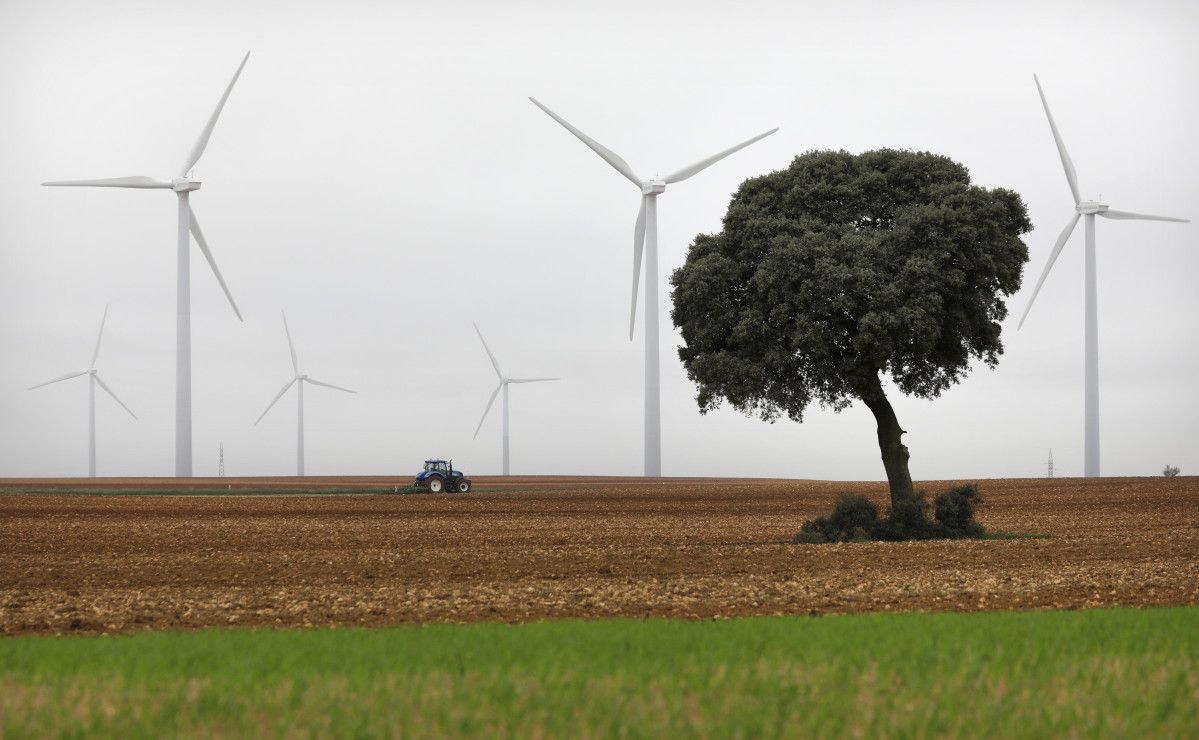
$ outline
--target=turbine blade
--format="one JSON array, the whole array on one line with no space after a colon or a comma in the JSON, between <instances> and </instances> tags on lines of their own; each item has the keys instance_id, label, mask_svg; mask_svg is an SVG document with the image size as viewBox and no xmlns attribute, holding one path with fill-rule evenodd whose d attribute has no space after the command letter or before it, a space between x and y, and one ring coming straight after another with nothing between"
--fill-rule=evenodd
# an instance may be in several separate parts
<instances>
[{"instance_id":1,"label":"turbine blade","mask_svg":"<svg viewBox=\"0 0 1199 740\"><path fill-rule=\"evenodd\" d=\"M182 168L178 177L185 177L203 154L213 130L233 87L241 73L251 52L247 52L220 100L210 117Z\"/></svg>"},{"instance_id":2,"label":"turbine blade","mask_svg":"<svg viewBox=\"0 0 1199 740\"><path fill-rule=\"evenodd\" d=\"M537 378L515 379L508 379L507 383L526 383L548 381L554 381L561 380L561 378L556 377L552 378Z\"/></svg>"},{"instance_id":3,"label":"turbine blade","mask_svg":"<svg viewBox=\"0 0 1199 740\"><path fill-rule=\"evenodd\" d=\"M1117 220L1147 220L1190 223L1189 219L1142 214L1117 210L1113 209L1109 209L1104 212L1098 212L1097 215L1107 218Z\"/></svg>"},{"instance_id":4,"label":"turbine blade","mask_svg":"<svg viewBox=\"0 0 1199 740\"><path fill-rule=\"evenodd\" d=\"M266 414L293 384L297 382L298 378L293 378L293 379L283 386L283 387L267 407L259 418L255 421L254 425L257 425Z\"/></svg>"},{"instance_id":5,"label":"turbine blade","mask_svg":"<svg viewBox=\"0 0 1199 740\"><path fill-rule=\"evenodd\" d=\"M91 361L90 367L94 368L99 354L102 336L106 319L106 317L109 306L106 305L103 316Z\"/></svg>"},{"instance_id":6,"label":"turbine blade","mask_svg":"<svg viewBox=\"0 0 1199 740\"><path fill-rule=\"evenodd\" d=\"M75 377L88 374L88 371L84 370L82 371L75 371L30 387L26 390L30 390L58 382Z\"/></svg>"},{"instance_id":7,"label":"turbine blade","mask_svg":"<svg viewBox=\"0 0 1199 740\"><path fill-rule=\"evenodd\" d=\"M647 195L643 195L639 212L635 225L634 246L634 264L629 332L630 342L633 338L639 282L639 275L643 252L646 225L645 218Z\"/></svg>"},{"instance_id":8,"label":"turbine blade","mask_svg":"<svg viewBox=\"0 0 1199 740\"><path fill-rule=\"evenodd\" d=\"M1076 225L1081 215L1076 212L1061 233L1054 247L1018 324L1018 330L1023 324L1042 285Z\"/></svg>"},{"instance_id":9,"label":"turbine blade","mask_svg":"<svg viewBox=\"0 0 1199 740\"><path fill-rule=\"evenodd\" d=\"M475 433L472 439L476 439L483 423L499 392L503 385L502 381L492 393Z\"/></svg>"},{"instance_id":10,"label":"turbine blade","mask_svg":"<svg viewBox=\"0 0 1199 740\"><path fill-rule=\"evenodd\" d=\"M489 348L479 329L473 321L472 324L475 328L483 344L492 364L496 371L502 383L504 376L496 358Z\"/></svg>"},{"instance_id":11,"label":"turbine blade","mask_svg":"<svg viewBox=\"0 0 1199 740\"><path fill-rule=\"evenodd\" d=\"M281 311L285 328L285 332L287 336L291 358L296 375L300 374L297 356L287 323L285 313Z\"/></svg>"},{"instance_id":12,"label":"turbine blade","mask_svg":"<svg viewBox=\"0 0 1199 740\"><path fill-rule=\"evenodd\" d=\"M337 386L307 377L309 378L304 378L305 381L315 385L331 388L353 394L356 394L356 391Z\"/></svg>"},{"instance_id":13,"label":"turbine blade","mask_svg":"<svg viewBox=\"0 0 1199 740\"><path fill-rule=\"evenodd\" d=\"M169 189L173 187L171 182L143 176L128 176L115 178L84 180L54 181L42 182L42 186L71 186L94 187L116 187L146 189Z\"/></svg>"},{"instance_id":14,"label":"turbine blade","mask_svg":"<svg viewBox=\"0 0 1199 740\"><path fill-rule=\"evenodd\" d=\"M239 320L245 322L216 264L198 223L194 210L190 211L190 229L198 245L207 261Z\"/></svg>"},{"instance_id":15,"label":"turbine blade","mask_svg":"<svg viewBox=\"0 0 1199 740\"><path fill-rule=\"evenodd\" d=\"M625 161L613 152L605 147L576 128L535 99L529 96L530 101L540 108L583 142L617 170L636 185L640 187L642 181Z\"/></svg>"},{"instance_id":16,"label":"turbine blade","mask_svg":"<svg viewBox=\"0 0 1199 740\"><path fill-rule=\"evenodd\" d=\"M1037 77L1034 73L1034 79L1055 140L1055 141L1076 206L1081 202L1081 198L1075 169L1063 143Z\"/></svg>"},{"instance_id":17,"label":"turbine blade","mask_svg":"<svg viewBox=\"0 0 1199 740\"><path fill-rule=\"evenodd\" d=\"M104 390L134 418L137 419L136 415L119 399L116 395L100 378L97 373L95 377L97 384Z\"/></svg>"},{"instance_id":18,"label":"turbine blade","mask_svg":"<svg viewBox=\"0 0 1199 740\"><path fill-rule=\"evenodd\" d=\"M663 182L669 184L682 181L687 179L717 162L743 148L778 131L777 127L730 148L671 174L664 178Z\"/></svg>"}]
</instances>

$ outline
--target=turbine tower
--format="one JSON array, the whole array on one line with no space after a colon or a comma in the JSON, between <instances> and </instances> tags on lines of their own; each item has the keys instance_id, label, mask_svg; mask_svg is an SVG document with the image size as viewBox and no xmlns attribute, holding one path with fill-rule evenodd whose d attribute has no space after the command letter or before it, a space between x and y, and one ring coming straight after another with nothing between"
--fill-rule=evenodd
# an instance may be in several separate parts
<instances>
[{"instance_id":1,"label":"turbine tower","mask_svg":"<svg viewBox=\"0 0 1199 740\"><path fill-rule=\"evenodd\" d=\"M1058 238L1019 322L1018 329L1022 326L1042 285L1080 218L1085 216L1085 321L1084 364L1085 368L1084 439L1084 477L1100 477L1097 299L1095 235L1095 215L1118 220L1147 220L1181 222L1190 222L1186 219L1142 214L1116 210L1096 201L1082 201L1075 169L1056 126L1037 76L1033 75L1060 157L1075 204L1075 212Z\"/></svg>"},{"instance_id":2,"label":"turbine tower","mask_svg":"<svg viewBox=\"0 0 1199 740\"><path fill-rule=\"evenodd\" d=\"M279 392L256 421L256 426L293 384L297 384L298 429L297 434L297 476L305 476L304 463L304 401L303 386L305 382L319 386L327 387L350 393L357 392L310 378L307 374L301 372L297 356L287 323L285 313L283 313L283 319L295 375L292 380L285 384Z\"/></svg>"},{"instance_id":3,"label":"turbine tower","mask_svg":"<svg viewBox=\"0 0 1199 740\"><path fill-rule=\"evenodd\" d=\"M98 372L95 366L98 358L103 331L108 309L106 305L89 369L72 372L29 388L30 390L82 375L89 375L89 462L88 473L89 477L96 477L96 439L95 388L97 384L115 400L136 420L137 416L133 413L98 376Z\"/></svg>"},{"instance_id":4,"label":"turbine tower","mask_svg":"<svg viewBox=\"0 0 1199 740\"><path fill-rule=\"evenodd\" d=\"M644 473L645 477L661 477L659 340L658 307L657 219L656 197L665 191L666 185L683 181L739 150L777 131L777 127L662 178L649 180L639 177L623 159L573 126L531 96L531 101L578 138L641 190L641 204L635 225L634 237L632 294L629 327L630 341L633 336L640 268L644 249L646 265L645 373L645 408Z\"/></svg>"},{"instance_id":5,"label":"turbine tower","mask_svg":"<svg viewBox=\"0 0 1199 740\"><path fill-rule=\"evenodd\" d=\"M523 383L553 381L560 380L560 378L508 378L502 371L497 360L489 348L477 325L473 323L499 379L499 383L489 399L483 415L472 439L476 438L498 393L503 389L503 451L502 468L504 477L509 475L509 418L508 387L509 383Z\"/></svg>"},{"instance_id":6,"label":"turbine tower","mask_svg":"<svg viewBox=\"0 0 1199 740\"><path fill-rule=\"evenodd\" d=\"M249 56L247 52L190 153L178 171L178 176L168 181L142 176L133 176L103 179L43 182L44 186L112 187L143 189L170 189L177 195L178 226L177 231L176 436L176 477L190 477L192 473L190 286L189 232L195 239L238 318L243 319L217 266L190 205L189 193L200 188L201 181L191 176L191 171L204 152L221 111Z\"/></svg>"}]
</instances>

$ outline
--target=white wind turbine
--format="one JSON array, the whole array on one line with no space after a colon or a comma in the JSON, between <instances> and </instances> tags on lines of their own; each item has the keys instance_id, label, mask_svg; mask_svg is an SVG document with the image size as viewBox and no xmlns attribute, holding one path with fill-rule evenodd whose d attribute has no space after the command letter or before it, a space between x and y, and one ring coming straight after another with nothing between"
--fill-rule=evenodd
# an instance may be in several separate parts
<instances>
[{"instance_id":1,"label":"white wind turbine","mask_svg":"<svg viewBox=\"0 0 1199 740\"><path fill-rule=\"evenodd\" d=\"M298 431L297 436L297 475L301 476L305 475L304 468L304 401L303 386L305 382L350 393L357 392L310 378L307 374L301 372L297 356L287 323L285 313L283 313L283 319L295 375L292 380L286 383L260 416L255 422L256 426L293 384L297 384Z\"/></svg>"},{"instance_id":2,"label":"white wind turbine","mask_svg":"<svg viewBox=\"0 0 1199 740\"><path fill-rule=\"evenodd\" d=\"M45 186L113 187L143 189L172 189L178 197L177 256L177 337L176 398L176 477L192 476L191 394L190 289L189 233L195 237L197 243L239 319L241 315L209 249L189 202L189 192L200 189L201 181L190 176L191 171L204 152L221 111L249 56L248 51L176 177L168 181L142 176L133 176L103 179L43 182Z\"/></svg>"},{"instance_id":3,"label":"white wind turbine","mask_svg":"<svg viewBox=\"0 0 1199 740\"><path fill-rule=\"evenodd\" d=\"M642 191L641 205L635 225L633 258L634 264L630 318L630 341L633 337L640 269L644 247L646 265L645 380L644 476L661 477L660 398L658 299L657 228L656 198L665 191L666 185L683 181L739 150L777 131L777 127L659 179L646 180L638 176L622 158L576 128L531 96L531 101L578 138Z\"/></svg>"},{"instance_id":4,"label":"white wind turbine","mask_svg":"<svg viewBox=\"0 0 1199 740\"><path fill-rule=\"evenodd\" d=\"M503 389L503 448L502 471L504 476L509 475L509 418L508 385L512 383L525 383L561 380L558 378L507 378L501 369L497 360L491 351L476 324L473 323L499 379L499 383L489 399L483 415L472 439L476 438L498 393Z\"/></svg>"},{"instance_id":5,"label":"white wind turbine","mask_svg":"<svg viewBox=\"0 0 1199 740\"><path fill-rule=\"evenodd\" d=\"M1084 362L1085 367L1084 438L1084 477L1100 477L1098 363L1096 261L1094 225L1096 215L1115 220L1149 220L1179 222L1190 222L1186 219L1142 214L1112 209L1096 201L1082 201L1080 194L1076 172L1056 126L1038 79L1034 73L1034 78L1065 172L1075 203L1075 212L1058 238L1019 322L1018 329L1022 326L1042 285L1080 218L1085 215L1085 323Z\"/></svg>"},{"instance_id":6,"label":"white wind turbine","mask_svg":"<svg viewBox=\"0 0 1199 740\"><path fill-rule=\"evenodd\" d=\"M106 305L90 365L88 370L75 371L31 387L28 390L48 385L78 376L89 375L89 477L96 477L96 437L95 388L97 384L124 408L134 419L138 418L133 413L98 376L98 372L95 366L98 358L102 336L108 308Z\"/></svg>"}]
</instances>

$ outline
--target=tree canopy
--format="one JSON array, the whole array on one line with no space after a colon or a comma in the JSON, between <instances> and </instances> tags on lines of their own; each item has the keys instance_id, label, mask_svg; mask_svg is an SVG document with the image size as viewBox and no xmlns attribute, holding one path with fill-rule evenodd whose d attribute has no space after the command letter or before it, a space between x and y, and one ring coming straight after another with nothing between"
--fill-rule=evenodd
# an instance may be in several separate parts
<instances>
[{"instance_id":1,"label":"tree canopy","mask_svg":"<svg viewBox=\"0 0 1199 740\"><path fill-rule=\"evenodd\" d=\"M719 234L696 236L684 265L672 274L673 321L685 341L678 354L697 389L701 413L716 408L725 400L740 410L772 422L782 414L798 422L811 401L839 411L859 399L874 412L893 502L912 488L900 429L881 385L885 374L902 393L933 399L967 373L972 357L994 367L1003 351L999 324L1008 314L1003 298L1018 291L1028 252L1020 237L1032 229L1024 204L1014 191L973 186L966 168L948 158L928 153L886 149L854 155L843 151L813 151L796 157L787 169L745 181L734 195Z\"/></svg>"}]
</instances>

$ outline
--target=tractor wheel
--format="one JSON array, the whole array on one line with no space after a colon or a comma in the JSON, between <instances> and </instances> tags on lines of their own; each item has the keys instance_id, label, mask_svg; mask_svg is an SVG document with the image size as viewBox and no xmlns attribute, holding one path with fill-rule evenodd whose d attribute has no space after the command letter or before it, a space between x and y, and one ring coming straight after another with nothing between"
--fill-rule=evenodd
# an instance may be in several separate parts
<instances>
[{"instance_id":1,"label":"tractor wheel","mask_svg":"<svg viewBox=\"0 0 1199 740\"><path fill-rule=\"evenodd\" d=\"M432 476L425 480L427 487L430 493L439 493L443 491L444 487L444 480L439 476Z\"/></svg>"},{"instance_id":2,"label":"tractor wheel","mask_svg":"<svg viewBox=\"0 0 1199 740\"><path fill-rule=\"evenodd\" d=\"M456 487L458 492L463 493L468 493L471 489L471 482L469 479L461 478L457 483Z\"/></svg>"}]
</instances>

